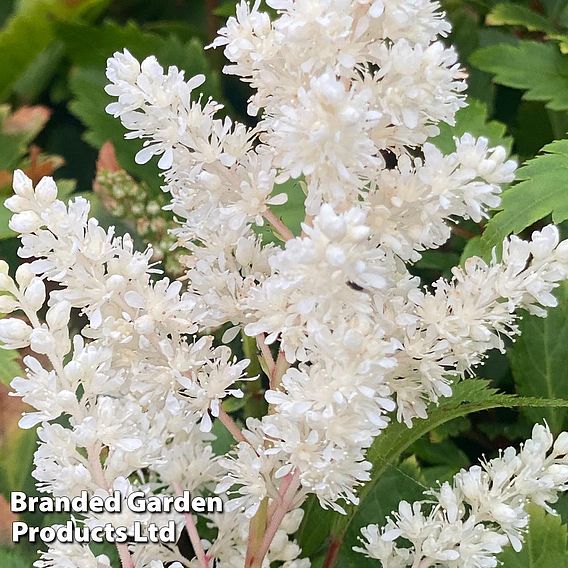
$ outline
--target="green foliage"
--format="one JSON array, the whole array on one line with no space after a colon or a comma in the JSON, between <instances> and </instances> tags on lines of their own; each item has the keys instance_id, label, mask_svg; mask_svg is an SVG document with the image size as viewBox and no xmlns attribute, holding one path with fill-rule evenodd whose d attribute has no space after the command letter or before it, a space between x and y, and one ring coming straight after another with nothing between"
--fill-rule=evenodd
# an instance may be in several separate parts
<instances>
[{"instance_id":1,"label":"green foliage","mask_svg":"<svg viewBox=\"0 0 568 568\"><path fill-rule=\"evenodd\" d=\"M8 385L15 376L22 372L19 362L20 355L16 350L10 350L0 349L0 383Z\"/></svg>"},{"instance_id":2,"label":"green foliage","mask_svg":"<svg viewBox=\"0 0 568 568\"><path fill-rule=\"evenodd\" d=\"M115 51L127 48L139 59L154 54L163 66L176 65L185 71L187 76L203 73L208 78L202 87L205 97L211 96L218 100L222 99L220 89L218 75L211 69L204 54L203 47L197 39L193 39L185 44L175 37L163 38L155 34L142 31L132 23L122 27L112 23L107 23L97 28L79 24L70 24L60 25L58 30L67 52L76 66L71 75L70 87L74 98L70 105L71 110L87 128L84 139L94 147L99 148L107 141L113 142L119 164L131 174L147 182L150 188L158 193L159 173L155 160L143 165L136 164L134 157L143 144L139 141L128 141L124 139L125 130L119 121L106 113L105 107L114 100L103 89L108 82L105 76L105 62Z\"/></svg>"},{"instance_id":3,"label":"green foliage","mask_svg":"<svg viewBox=\"0 0 568 568\"><path fill-rule=\"evenodd\" d=\"M10 491L19 490L31 490L33 486L33 481L30 476L33 462L33 457L36 447L36 434L35 430L19 430L11 425L11 429L8 433L7 437L0 443L0 492L8 499Z\"/></svg>"},{"instance_id":4,"label":"green foliage","mask_svg":"<svg viewBox=\"0 0 568 568\"><path fill-rule=\"evenodd\" d=\"M452 397L444 400L436 407L431 408L427 420L415 420L411 429L404 424L394 422L379 436L374 441L367 453L367 460L372 463L371 480L359 491L360 507L364 507L368 497L374 493L376 485L390 468L397 465L405 451L421 438L439 426L457 418L463 417L476 412L498 408L527 407L542 407L547 408L568 407L568 400L531 398L499 393L496 389L490 387L488 381L471 379L463 381L454 386ZM344 539L358 513L358 508L351 506L347 508L347 515L322 515L320 511L312 508L309 501L302 525L308 527L319 525L318 533L311 533L304 528L305 540L299 540L302 548L306 547L310 550L318 550L324 543L320 540L323 533L331 534L332 538Z\"/></svg>"},{"instance_id":5,"label":"green foliage","mask_svg":"<svg viewBox=\"0 0 568 568\"><path fill-rule=\"evenodd\" d=\"M288 198L287 202L279 206L273 206L272 209L276 216L280 218L291 230L296 235L301 234L301 224L304 220L305 216L305 209L304 205L305 197L302 186L302 182L291 179L275 187L272 195L277 195L281 193L287 194ZM263 242L267 243L270 242L277 243L282 240L274 234L275 233L267 223L261 227L255 226L254 229L258 234L262 235Z\"/></svg>"},{"instance_id":6,"label":"green foliage","mask_svg":"<svg viewBox=\"0 0 568 568\"><path fill-rule=\"evenodd\" d=\"M508 548L499 556L502 563L502 568L568 568L568 533L566 525L562 523L561 517L549 514L540 507L533 505L528 508L530 516L529 530L525 537L525 544L520 552L516 553L512 548Z\"/></svg>"},{"instance_id":7,"label":"green foliage","mask_svg":"<svg viewBox=\"0 0 568 568\"><path fill-rule=\"evenodd\" d=\"M506 133L506 125L494 120L489 120L487 106L482 102L475 99L469 99L467 107L460 109L456 115L456 123L454 127L444 123L439 124L440 134L429 141L434 144L443 152L447 154L455 151L455 146L454 137L460 137L465 133L469 133L476 137L484 137L488 139L491 146L495 146L499 145L503 146L510 152L513 140Z\"/></svg>"},{"instance_id":8,"label":"green foliage","mask_svg":"<svg viewBox=\"0 0 568 568\"><path fill-rule=\"evenodd\" d=\"M555 292L559 304L557 308L549 310L547 318L526 315L520 323L521 335L509 349L507 353L511 362L514 380L519 394L540 397L568 399L568 369L565 350L568 343L568 283L564 282ZM567 409L558 407L542 409L527 408L522 410L532 422L538 422L545 418L553 432L557 434L563 429L566 423Z\"/></svg>"},{"instance_id":9,"label":"green foliage","mask_svg":"<svg viewBox=\"0 0 568 568\"><path fill-rule=\"evenodd\" d=\"M485 21L487 25L494 26L520 26L525 28L529 31L552 33L556 31L549 19L526 6L508 2L504 2L496 5L487 16Z\"/></svg>"},{"instance_id":10,"label":"green foliage","mask_svg":"<svg viewBox=\"0 0 568 568\"><path fill-rule=\"evenodd\" d=\"M74 2L63 2L56 0L24 0L19 2L17 10L0 33L0 51L2 55L0 93L0 100L5 100L14 85L36 61L50 45L54 39L54 33L53 24L55 20L71 21L91 18L108 5L110 0L81 0Z\"/></svg>"},{"instance_id":11,"label":"green foliage","mask_svg":"<svg viewBox=\"0 0 568 568\"><path fill-rule=\"evenodd\" d=\"M527 100L538 101L544 101L548 109L560 111L568 110L568 58L562 54L556 45L539 43L531 41L521 41L514 45L498 44L482 48L475 52L471 58L471 63L478 68L494 75L494 81L499 84L526 91L522 98Z\"/></svg>"},{"instance_id":12,"label":"green foliage","mask_svg":"<svg viewBox=\"0 0 568 568\"><path fill-rule=\"evenodd\" d=\"M11 548L7 547L0 546L0 568L29 568L30 562L29 558L21 553L20 550L15 550Z\"/></svg>"},{"instance_id":13,"label":"green foliage","mask_svg":"<svg viewBox=\"0 0 568 568\"><path fill-rule=\"evenodd\" d=\"M397 509L400 501L405 500L411 502L423 498L423 494L428 488L414 459L408 458L399 465L390 467L384 474L367 497L365 501L359 508L345 536L345 543L340 552L336 565L347 568L377 568L377 561L366 557L352 550L354 546L360 546L359 538L361 528L369 524L383 524L386 518L392 511Z\"/></svg>"},{"instance_id":14,"label":"green foliage","mask_svg":"<svg viewBox=\"0 0 568 568\"><path fill-rule=\"evenodd\" d=\"M8 224L12 213L4 207L4 200L0 200L0 241L13 237L15 233L9 229Z\"/></svg>"},{"instance_id":15,"label":"green foliage","mask_svg":"<svg viewBox=\"0 0 568 568\"><path fill-rule=\"evenodd\" d=\"M509 189L504 193L499 212L490 220L485 229L482 239L482 249L486 254L495 246L499 245L508 234L520 232L552 214L552 221L557 224L568 219L568 140L558 140L546 146L542 150L543 154L528 162L517 171L517 178L520 182Z\"/></svg>"}]
</instances>

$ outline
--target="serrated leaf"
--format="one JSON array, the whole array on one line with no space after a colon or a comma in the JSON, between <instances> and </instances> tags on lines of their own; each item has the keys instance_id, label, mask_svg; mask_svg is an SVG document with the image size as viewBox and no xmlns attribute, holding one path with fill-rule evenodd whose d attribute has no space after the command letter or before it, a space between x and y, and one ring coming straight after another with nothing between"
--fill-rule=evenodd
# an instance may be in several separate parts
<instances>
[{"instance_id":1,"label":"serrated leaf","mask_svg":"<svg viewBox=\"0 0 568 568\"><path fill-rule=\"evenodd\" d=\"M479 49L471 56L470 61L475 67L494 75L493 79L496 83L525 91L523 99L544 102L549 110L568 110L568 58L560 52L557 45L527 41L521 41L515 45L498 44Z\"/></svg>"},{"instance_id":2,"label":"serrated leaf","mask_svg":"<svg viewBox=\"0 0 568 568\"><path fill-rule=\"evenodd\" d=\"M562 524L561 517L549 514L543 509L535 505L531 505L527 508L530 515L529 527L522 550L517 554L510 546L499 557L502 563L502 568L568 568L568 533L566 525Z\"/></svg>"},{"instance_id":3,"label":"serrated leaf","mask_svg":"<svg viewBox=\"0 0 568 568\"><path fill-rule=\"evenodd\" d=\"M468 106L458 111L455 117L456 123L454 127L444 123L439 124L440 134L436 137L428 140L435 145L443 152L447 154L455 151L455 146L454 137L459 137L466 133L469 133L476 137L482 136L487 138L492 146L503 146L510 152L512 144L512 139L506 135L506 127L504 124L494 120L489 120L487 108L483 102L470 98Z\"/></svg>"},{"instance_id":4,"label":"serrated leaf","mask_svg":"<svg viewBox=\"0 0 568 568\"><path fill-rule=\"evenodd\" d=\"M486 254L495 246L500 244L506 236L512 233L518 233L551 214L554 223L560 223L568 218L568 140L559 140L545 146L542 150L542 154L524 164L517 172L517 178L520 182L505 191L498 213L488 222L481 240L482 249Z\"/></svg>"},{"instance_id":5,"label":"serrated leaf","mask_svg":"<svg viewBox=\"0 0 568 568\"><path fill-rule=\"evenodd\" d=\"M386 471L398 463L402 454L416 441L439 426L459 417L463 417L475 412L497 408L528 407L568 407L568 400L549 400L498 393L496 389L490 388L488 380L470 379L461 382L454 386L452 397L441 401L439 405L432 407L426 420L415 420L412 429L401 423L393 422L376 438L367 453L367 460L372 463L371 479L359 492L360 506L362 506ZM343 539L357 513L357 507L347 506L347 515L322 515L322 511L308 503L309 509L304 518L301 526L327 525L327 534L331 533L332 539ZM317 548L312 536L309 543L312 549ZM303 546L303 541L298 542Z\"/></svg>"},{"instance_id":6,"label":"serrated leaf","mask_svg":"<svg viewBox=\"0 0 568 568\"><path fill-rule=\"evenodd\" d=\"M485 20L487 25L492 26L520 26L525 28L530 31L537 31L551 33L555 31L554 27L548 19L535 11L525 6L508 2L504 2L498 4L490 11Z\"/></svg>"},{"instance_id":7,"label":"serrated leaf","mask_svg":"<svg viewBox=\"0 0 568 568\"><path fill-rule=\"evenodd\" d=\"M521 335L507 351L518 394L551 398L561 398L568 399L568 367L566 363L565 347L568 343L568 282L564 282L553 292L558 300L558 307L549 310L546 319L526 314L520 323ZM545 418L553 432L557 434L563 430L568 412L566 408L554 408L537 410L528 408L523 410L531 421L536 422Z\"/></svg>"}]
</instances>

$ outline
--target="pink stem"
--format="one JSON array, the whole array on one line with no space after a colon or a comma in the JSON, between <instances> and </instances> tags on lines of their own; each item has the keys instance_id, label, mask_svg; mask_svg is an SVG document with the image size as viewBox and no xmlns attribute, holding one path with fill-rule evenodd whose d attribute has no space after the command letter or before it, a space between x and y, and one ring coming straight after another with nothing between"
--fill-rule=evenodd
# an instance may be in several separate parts
<instances>
[{"instance_id":1,"label":"pink stem","mask_svg":"<svg viewBox=\"0 0 568 568\"><path fill-rule=\"evenodd\" d=\"M282 478L278 493L278 498L272 503L270 508L268 512L268 519L272 518L276 509L283 501L284 496L290 485L293 479L293 473L291 472Z\"/></svg>"},{"instance_id":2,"label":"pink stem","mask_svg":"<svg viewBox=\"0 0 568 568\"><path fill-rule=\"evenodd\" d=\"M260 334L256 336L257 345L267 366L269 374L272 374L275 364L274 360L270 351L269 347L265 342L265 334Z\"/></svg>"},{"instance_id":3,"label":"pink stem","mask_svg":"<svg viewBox=\"0 0 568 568\"><path fill-rule=\"evenodd\" d=\"M133 560L128 549L127 545L123 543L116 543L116 547L118 552L120 561L123 568L136 568Z\"/></svg>"},{"instance_id":4,"label":"pink stem","mask_svg":"<svg viewBox=\"0 0 568 568\"><path fill-rule=\"evenodd\" d=\"M266 210L263 215L266 220L270 223L285 240L289 240L294 238L294 234L290 230L271 210Z\"/></svg>"},{"instance_id":5,"label":"pink stem","mask_svg":"<svg viewBox=\"0 0 568 568\"><path fill-rule=\"evenodd\" d=\"M242 433L241 429L237 426L233 419L220 407L218 418L231 434L237 442L248 442Z\"/></svg>"},{"instance_id":6,"label":"pink stem","mask_svg":"<svg viewBox=\"0 0 568 568\"><path fill-rule=\"evenodd\" d=\"M254 563L250 566L256 568L261 566L262 562L268 551L277 531L281 524L284 517L289 510L293 502L300 484L299 471L295 471L291 479L288 487L279 506L276 509L271 517L259 551L254 556Z\"/></svg>"},{"instance_id":7,"label":"pink stem","mask_svg":"<svg viewBox=\"0 0 568 568\"><path fill-rule=\"evenodd\" d=\"M100 460L101 445L98 444L93 447L88 449L87 455L91 473L95 482L106 491L110 491L110 488L106 479ZM115 545L118 553L122 568L135 568L134 562L131 556L127 545L123 543L116 543Z\"/></svg>"},{"instance_id":8,"label":"pink stem","mask_svg":"<svg viewBox=\"0 0 568 568\"><path fill-rule=\"evenodd\" d=\"M270 387L271 389L276 390L280 385L281 380L283 375L289 367L289 364L286 359L284 352L280 350L277 359L272 372L269 377Z\"/></svg>"},{"instance_id":9,"label":"pink stem","mask_svg":"<svg viewBox=\"0 0 568 568\"><path fill-rule=\"evenodd\" d=\"M199 536L193 515L187 512L183 514L185 521L187 532L201 568L209 568L209 562L204 550L201 540ZM179 484L175 484L174 487L176 492L179 496L183 496L183 490Z\"/></svg>"}]
</instances>

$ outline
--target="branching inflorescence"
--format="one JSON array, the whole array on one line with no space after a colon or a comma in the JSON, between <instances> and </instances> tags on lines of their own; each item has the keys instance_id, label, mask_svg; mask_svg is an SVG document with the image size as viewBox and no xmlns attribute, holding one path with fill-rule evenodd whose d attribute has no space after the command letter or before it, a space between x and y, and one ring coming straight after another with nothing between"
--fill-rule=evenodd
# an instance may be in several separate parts
<instances>
[{"instance_id":1,"label":"branching inflorescence","mask_svg":"<svg viewBox=\"0 0 568 568\"><path fill-rule=\"evenodd\" d=\"M131 238L104 230L89 214L89 203L79 196L67 204L58 200L55 182L46 178L35 187L21 172L15 173L11 228L21 235L23 264L12 279L2 265L0 309L21 315L0 320L0 341L8 348L30 347L39 357L26 357L26 377L14 379L13 389L36 410L22 417L22 428L40 424L34 475L41 491L55 495L138 490L164 495L190 490L193 494L221 494L226 512L205 517L123 515L119 518L90 514L81 522L132 526L134 521L185 524L196 555L189 561L173 545L119 545L122 567L266 567L277 561L287 568L309 567L293 537L303 516L300 506L308 494L316 494L322 507L342 512L346 504L358 504L357 489L370 478L365 452L393 417L408 424L427 417L428 405L452 394L452 382L480 363L486 353L518 334L516 310L521 308L542 316L557 302L551 292L568 274L568 246L552 225L534 233L529 242L511 236L489 263L474 256L428 290L407 270L425 251L449 240L451 224L459 218L482 220L500 201L501 186L513 180L515 167L504 150L467 134L455 140L455 152L445 156L428 140L465 105L465 77L454 50L441 42L451 29L435 1L415 0L270 0L276 19L243 1L214 42L230 61L224 72L239 76L255 90L247 110L259 119L255 128L216 117L221 104L194 96L205 77L186 78L175 66L165 71L152 56L139 63L127 50L108 60L108 93L117 99L106 110L121 120L131 138L145 139L137 158L141 164L157 156L178 225L173 233L185 264L183 281L169 281L151 261L153 251L135 252ZM552 442L546 428L540 426L518 455L509 449L498 459L459 475L433 493L433 506L402 504L384 529L367 526L363 551L388 567L489 567L508 540L519 549L526 525L525 500L546 506L568 483L565 438L560 438L547 458ZM209 331L223 326L227 342L240 331L256 340L270 383L265 395L270 412L260 419L249 418L242 431L221 405L227 397L241 397L249 360L236 360L228 345L216 345ZM53 545L35 566L104 568L110 561L82 546ZM299 179L295 191L305 190L306 217L298 237L278 217L277 207L288 199L282 183ZM237 442L225 457L213 453L211 428L216 419L227 427ZM268 223L284 245L264 244L258 228ZM69 321L76 311L87 319L80 332L73 332ZM207 525L209 540L199 539L198 527ZM57 285L46 298L46 281ZM398 537L412 546L396 546ZM48 303L44 319L37 314Z\"/></svg>"}]
</instances>

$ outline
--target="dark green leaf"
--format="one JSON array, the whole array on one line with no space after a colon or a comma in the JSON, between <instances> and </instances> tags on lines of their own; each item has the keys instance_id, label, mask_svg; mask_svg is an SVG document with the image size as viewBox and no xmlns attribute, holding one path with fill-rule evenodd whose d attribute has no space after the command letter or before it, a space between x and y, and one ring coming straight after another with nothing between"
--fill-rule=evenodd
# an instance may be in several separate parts
<instances>
[{"instance_id":1,"label":"dark green leaf","mask_svg":"<svg viewBox=\"0 0 568 568\"><path fill-rule=\"evenodd\" d=\"M555 292L559 305L555 308L549 310L546 319L527 314L520 323L521 336L509 349L508 353L518 394L531 396L568 399L568 366L566 362L566 347L568 343L568 283L564 282ZM527 408L523 410L531 421L536 422L546 418L552 431L556 434L563 430L567 415L567 408L555 408L539 409Z\"/></svg>"},{"instance_id":2,"label":"dark green leaf","mask_svg":"<svg viewBox=\"0 0 568 568\"><path fill-rule=\"evenodd\" d=\"M537 12L525 6L508 2L504 2L496 5L486 17L486 24L492 26L520 26L525 28L530 31L537 31L550 33L555 31L554 27L548 19Z\"/></svg>"},{"instance_id":3,"label":"dark green leaf","mask_svg":"<svg viewBox=\"0 0 568 568\"><path fill-rule=\"evenodd\" d=\"M412 428L400 423L394 422L376 439L366 455L373 467L370 481L358 492L362 507L368 495L373 492L376 485L387 470L398 462L402 454L424 435L441 425L455 418L462 417L472 413L495 408L528 407L554 407L561 406L568 407L568 401L531 398L498 393L495 389L490 388L487 381L470 379L461 382L453 387L453 397L441 401L439 405L431 408L428 419L415 421ZM350 506L347 510L347 515L335 515L331 529L332 537L342 539L347 532L357 512L357 508ZM303 525L309 527L321 522L321 512L314 507L313 512L309 511L303 519ZM311 547L317 546L313 541Z\"/></svg>"},{"instance_id":4,"label":"dark green leaf","mask_svg":"<svg viewBox=\"0 0 568 568\"><path fill-rule=\"evenodd\" d=\"M494 81L499 84L526 91L523 98L527 100L542 101L552 110L568 110L568 58L560 52L557 45L540 43L529 41L522 41L515 45L505 45L499 44L479 49L471 56L471 63L482 70L495 75Z\"/></svg>"},{"instance_id":5,"label":"dark green leaf","mask_svg":"<svg viewBox=\"0 0 568 568\"><path fill-rule=\"evenodd\" d=\"M110 0L80 0L72 2L62 2L58 0L29 0L25 2L20 2L18 8L8 21L4 29L0 31L0 52L2 56L0 64L0 100L6 99L15 83L21 78L29 67L36 59L50 44L54 38L53 23L55 19L71 21L91 16L97 13L108 4Z\"/></svg>"},{"instance_id":6,"label":"dark green leaf","mask_svg":"<svg viewBox=\"0 0 568 568\"><path fill-rule=\"evenodd\" d=\"M494 120L489 120L487 108L485 104L475 99L469 98L467 107L460 109L456 115L456 123L454 127L444 123L439 124L440 131L440 135L428 141L434 144L443 152L447 154L455 151L455 146L454 137L459 137L466 133L469 133L476 137L486 137L489 141L491 146L495 146L499 145L503 146L509 151L511 150L512 140L506 133L506 125Z\"/></svg>"}]
</instances>

